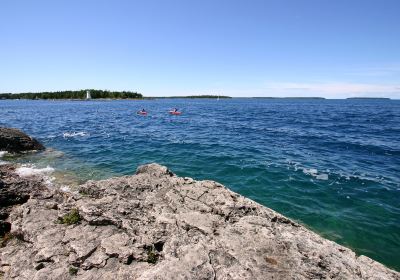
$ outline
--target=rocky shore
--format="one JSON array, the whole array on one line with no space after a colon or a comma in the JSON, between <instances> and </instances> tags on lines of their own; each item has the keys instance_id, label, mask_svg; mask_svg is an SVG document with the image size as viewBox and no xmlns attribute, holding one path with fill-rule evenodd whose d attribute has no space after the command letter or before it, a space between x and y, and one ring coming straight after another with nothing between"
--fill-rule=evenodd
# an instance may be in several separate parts
<instances>
[{"instance_id":1,"label":"rocky shore","mask_svg":"<svg viewBox=\"0 0 400 280\"><path fill-rule=\"evenodd\" d=\"M31 137L19 130L14 128L10 128L0 127L0 151L6 151L12 153L18 153L27 151L38 150L44 150L44 146L35 139Z\"/></svg>"},{"instance_id":2,"label":"rocky shore","mask_svg":"<svg viewBox=\"0 0 400 280\"><path fill-rule=\"evenodd\" d=\"M138 168L135 175L88 182L80 186L73 192L64 192L53 186L48 186L43 178L36 176L23 178L16 174L14 165L0 165L0 214L2 222L0 257L0 279L207 279L400 279L400 274L365 256L358 256L351 250L325 239L274 211L229 190L217 182L196 180L176 176L164 166L149 164Z\"/></svg>"}]
</instances>

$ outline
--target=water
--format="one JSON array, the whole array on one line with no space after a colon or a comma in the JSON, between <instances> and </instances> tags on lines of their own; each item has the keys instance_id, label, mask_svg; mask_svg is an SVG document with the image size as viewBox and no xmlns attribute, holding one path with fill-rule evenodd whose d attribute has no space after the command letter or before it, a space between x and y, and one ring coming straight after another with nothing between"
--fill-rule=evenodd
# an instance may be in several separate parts
<instances>
[{"instance_id":1,"label":"water","mask_svg":"<svg viewBox=\"0 0 400 280\"><path fill-rule=\"evenodd\" d=\"M124 101L0 101L0 125L20 128L55 150L14 160L6 155L2 159L34 163L37 168L55 167L59 179L68 182L82 182L89 179L98 179L125 174L133 174L137 166L145 163L156 162L166 165L178 175L219 181L233 190L298 221L328 238L353 249L358 253L366 255L400 271L400 101L378 100L272 100L265 99L199 100L173 99L169 100ZM183 111L182 116L169 116L166 111L175 106ZM148 116L138 116L134 112L144 107L150 112Z\"/></svg>"}]
</instances>

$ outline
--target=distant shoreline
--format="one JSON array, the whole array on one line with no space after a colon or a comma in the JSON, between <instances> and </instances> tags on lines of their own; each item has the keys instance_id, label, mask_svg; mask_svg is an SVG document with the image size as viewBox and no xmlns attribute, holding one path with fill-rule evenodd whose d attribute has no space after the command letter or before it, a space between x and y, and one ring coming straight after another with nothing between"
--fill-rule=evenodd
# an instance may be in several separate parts
<instances>
[{"instance_id":1,"label":"distant shoreline","mask_svg":"<svg viewBox=\"0 0 400 280\"><path fill-rule=\"evenodd\" d=\"M247 99L273 99L282 100L286 99L297 100L398 100L387 97L360 97L334 98L328 98L315 96L313 97L302 97L288 96L284 97L262 96L238 97L234 97L222 95L200 95L178 96L144 96L140 93L128 91L120 91L92 90L80 90L78 91L43 92L31 93L33 92L23 93L0 93L0 100L29 100L70 101L85 101L90 100L94 101L97 100L101 101L124 100L145 100L168 99ZM87 92L89 92L91 96L87 98Z\"/></svg>"},{"instance_id":2,"label":"distant shoreline","mask_svg":"<svg viewBox=\"0 0 400 280\"><path fill-rule=\"evenodd\" d=\"M325 99L327 98L321 97L253 97L251 98L260 99Z\"/></svg>"},{"instance_id":3,"label":"distant shoreline","mask_svg":"<svg viewBox=\"0 0 400 280\"><path fill-rule=\"evenodd\" d=\"M68 100L103 99L142 99L143 95L137 92L127 91L114 91L91 89L86 89L82 90L76 90L74 91L70 90L51 92L36 92L14 93L4 93L0 94L0 99L12 99L49 100L53 100L64 99Z\"/></svg>"},{"instance_id":4,"label":"distant shoreline","mask_svg":"<svg viewBox=\"0 0 400 280\"><path fill-rule=\"evenodd\" d=\"M379 97L350 97L345 99L361 99L372 100L370 99L374 100L376 99L377 100L391 100L391 98Z\"/></svg>"},{"instance_id":5,"label":"distant shoreline","mask_svg":"<svg viewBox=\"0 0 400 280\"><path fill-rule=\"evenodd\" d=\"M190 99L230 99L234 97L219 95L190 95L188 96L174 96L156 97L146 97L144 98L161 99L177 99L181 98Z\"/></svg>"},{"instance_id":6,"label":"distant shoreline","mask_svg":"<svg viewBox=\"0 0 400 280\"><path fill-rule=\"evenodd\" d=\"M16 100L14 101L20 100L43 101L117 101L121 100L132 101L136 100L137 101L141 101L163 99L218 99L216 98L205 98L187 97L181 96L183 97L153 97L131 98L103 98L81 99L64 98L50 99L44 99L36 98L38 99L22 98L0 98L0 102L2 100ZM383 100L390 101L400 100L399 99L385 98L344 98L332 99L320 97L311 98L305 97L230 97L228 98L220 98L223 99L255 99L278 100L360 100L369 101L377 100L385 101Z\"/></svg>"}]
</instances>

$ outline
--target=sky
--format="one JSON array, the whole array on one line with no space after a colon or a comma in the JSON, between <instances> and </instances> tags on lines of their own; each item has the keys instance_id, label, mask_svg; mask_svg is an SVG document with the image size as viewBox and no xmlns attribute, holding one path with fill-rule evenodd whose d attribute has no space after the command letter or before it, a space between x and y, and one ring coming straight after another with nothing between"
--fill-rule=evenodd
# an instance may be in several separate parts
<instances>
[{"instance_id":1,"label":"sky","mask_svg":"<svg viewBox=\"0 0 400 280\"><path fill-rule=\"evenodd\" d=\"M88 88L137 91L147 96L167 96L209 94L243 97L258 96L319 96L329 98L364 97L387 97L400 99L400 0L196 0L108 0L0 0L0 92L29 92L84 89Z\"/></svg>"}]
</instances>

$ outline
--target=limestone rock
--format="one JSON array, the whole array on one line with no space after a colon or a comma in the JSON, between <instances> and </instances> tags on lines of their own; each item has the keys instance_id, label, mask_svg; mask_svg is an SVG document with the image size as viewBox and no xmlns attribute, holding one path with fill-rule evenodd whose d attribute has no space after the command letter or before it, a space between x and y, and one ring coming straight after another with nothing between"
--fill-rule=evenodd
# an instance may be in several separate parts
<instances>
[{"instance_id":1,"label":"limestone rock","mask_svg":"<svg viewBox=\"0 0 400 280\"><path fill-rule=\"evenodd\" d=\"M26 180L20 177L14 173L15 167L11 165L7 164L8 165L0 165L0 236L4 236L11 228L10 222L6 221L12 208L12 206L25 203L29 198L40 197L47 194L49 191L43 184L41 178L35 177L30 180Z\"/></svg>"},{"instance_id":2,"label":"limestone rock","mask_svg":"<svg viewBox=\"0 0 400 280\"><path fill-rule=\"evenodd\" d=\"M17 153L26 151L39 150L43 150L44 146L35 139L27 135L19 130L14 128L10 128L0 127L0 151L6 151L12 153Z\"/></svg>"},{"instance_id":3,"label":"limestone rock","mask_svg":"<svg viewBox=\"0 0 400 280\"><path fill-rule=\"evenodd\" d=\"M364 256L358 256L349 249L327 240L285 217L235 193L214 181L199 181L175 176L165 167L155 164L138 167L136 175L89 182L79 187L79 193L62 193L56 189L47 190L51 195L30 195L26 202L13 207L7 220L11 225L11 233L21 233L0 249L0 270L6 279L218 279L400 279L400 274ZM12 168L3 171L3 179L9 185L11 179L19 182L18 176L12 173ZM80 215L73 219L62 219L77 212L72 209L78 209ZM70 224L59 221L75 221ZM32 187L37 188L38 181Z\"/></svg>"}]
</instances>

